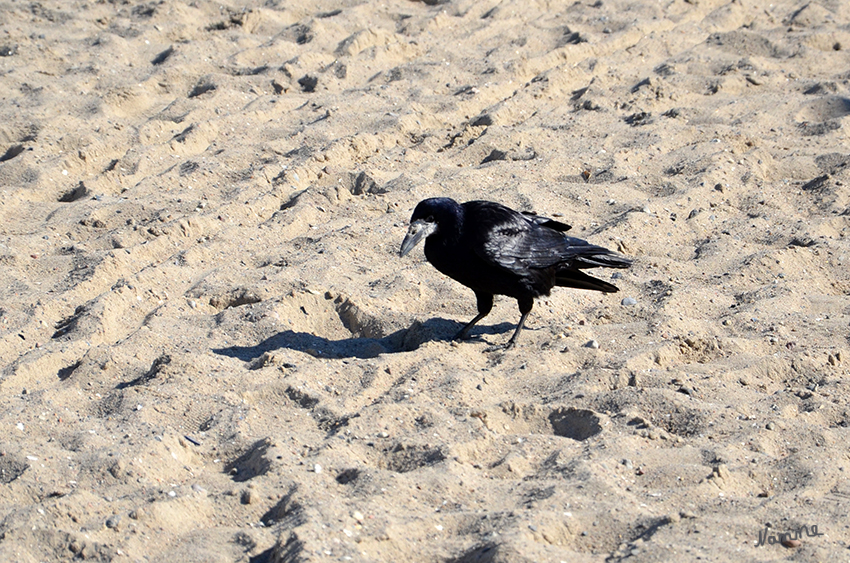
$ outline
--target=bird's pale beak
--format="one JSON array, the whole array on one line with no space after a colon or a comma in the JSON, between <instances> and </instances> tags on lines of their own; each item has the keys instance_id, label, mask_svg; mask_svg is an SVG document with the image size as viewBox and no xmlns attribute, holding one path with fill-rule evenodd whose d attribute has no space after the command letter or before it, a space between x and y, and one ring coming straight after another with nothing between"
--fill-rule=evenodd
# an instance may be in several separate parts
<instances>
[{"instance_id":1,"label":"bird's pale beak","mask_svg":"<svg viewBox=\"0 0 850 563\"><path fill-rule=\"evenodd\" d=\"M407 233L402 243L400 250L400 256L404 256L420 242L435 232L437 227L435 222L427 222L423 220L416 220L410 225Z\"/></svg>"}]
</instances>

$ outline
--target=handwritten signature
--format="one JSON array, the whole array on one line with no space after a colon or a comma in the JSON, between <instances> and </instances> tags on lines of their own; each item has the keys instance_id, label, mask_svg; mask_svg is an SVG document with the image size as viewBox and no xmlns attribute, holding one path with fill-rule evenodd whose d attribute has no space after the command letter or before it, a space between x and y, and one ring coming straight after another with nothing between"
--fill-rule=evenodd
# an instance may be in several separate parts
<instances>
[{"instance_id":1,"label":"handwritten signature","mask_svg":"<svg viewBox=\"0 0 850 563\"><path fill-rule=\"evenodd\" d=\"M812 525L811 529L806 525L802 525L797 529L777 534L779 535L769 534L769 530L766 526L763 531L759 531L758 536L758 541L756 546L762 546L766 544L777 544L793 540L800 540L803 536L803 530L808 537L821 536L825 534L818 533L818 525Z\"/></svg>"}]
</instances>

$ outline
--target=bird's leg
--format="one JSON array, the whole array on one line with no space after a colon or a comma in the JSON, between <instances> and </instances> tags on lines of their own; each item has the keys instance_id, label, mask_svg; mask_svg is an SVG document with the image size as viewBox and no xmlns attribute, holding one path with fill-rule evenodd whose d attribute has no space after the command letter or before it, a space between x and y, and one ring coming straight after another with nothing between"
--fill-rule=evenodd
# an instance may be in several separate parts
<instances>
[{"instance_id":1,"label":"bird's leg","mask_svg":"<svg viewBox=\"0 0 850 563\"><path fill-rule=\"evenodd\" d=\"M468 323L454 336L453 340L460 340L466 338L469 332L474 325L483 318L491 311L493 304L493 295L476 291L477 304L478 314Z\"/></svg>"},{"instance_id":2,"label":"bird's leg","mask_svg":"<svg viewBox=\"0 0 850 563\"><path fill-rule=\"evenodd\" d=\"M533 307L533 298L525 298L517 300L521 314L521 317L514 333L504 348L506 351L515 345L519 335L524 326L525 322Z\"/></svg>"}]
</instances>

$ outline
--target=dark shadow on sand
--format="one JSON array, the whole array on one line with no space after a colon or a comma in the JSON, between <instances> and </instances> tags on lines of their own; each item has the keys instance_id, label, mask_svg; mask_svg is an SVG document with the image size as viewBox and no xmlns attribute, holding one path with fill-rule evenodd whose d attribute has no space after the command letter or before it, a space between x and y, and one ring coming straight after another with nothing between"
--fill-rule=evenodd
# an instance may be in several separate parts
<instances>
[{"instance_id":1,"label":"dark shadow on sand","mask_svg":"<svg viewBox=\"0 0 850 563\"><path fill-rule=\"evenodd\" d=\"M258 369L265 365L263 357L266 353L281 349L297 350L319 358L374 358L382 354L416 350L423 343L431 341L449 341L465 325L456 321L437 318L432 318L423 323L415 322L408 329L402 329L382 338L349 338L334 340L308 333L289 330L281 332L253 346L235 346L211 349L215 354L237 358L249 364L249 369ZM475 327L469 341L478 341L482 334L499 334L514 330L514 325L505 322L490 326Z\"/></svg>"}]
</instances>

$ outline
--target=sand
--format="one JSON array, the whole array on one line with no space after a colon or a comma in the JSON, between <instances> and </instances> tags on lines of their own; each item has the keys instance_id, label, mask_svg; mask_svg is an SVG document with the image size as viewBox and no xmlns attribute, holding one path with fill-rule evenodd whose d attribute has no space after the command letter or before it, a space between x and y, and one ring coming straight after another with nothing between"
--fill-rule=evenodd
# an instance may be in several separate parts
<instances>
[{"instance_id":1,"label":"sand","mask_svg":"<svg viewBox=\"0 0 850 563\"><path fill-rule=\"evenodd\" d=\"M838 561L850 558L850 305L850 151L845 127L850 113L850 6L840 0L500 1L111 1L0 1L0 561L367 562ZM630 270L598 272L622 290L614 295L559 289L537 303L516 348L505 353L485 351L509 338L520 315L514 300L502 297L466 343L449 339L475 312L473 293L429 266L419 248L402 259L397 253L414 205L431 196L492 200L571 223L571 233L634 258Z\"/></svg>"}]
</instances>

